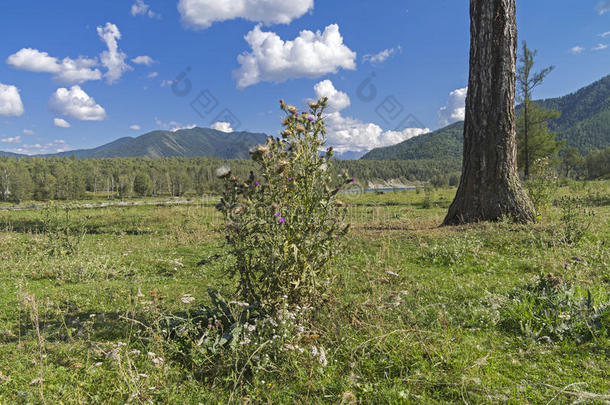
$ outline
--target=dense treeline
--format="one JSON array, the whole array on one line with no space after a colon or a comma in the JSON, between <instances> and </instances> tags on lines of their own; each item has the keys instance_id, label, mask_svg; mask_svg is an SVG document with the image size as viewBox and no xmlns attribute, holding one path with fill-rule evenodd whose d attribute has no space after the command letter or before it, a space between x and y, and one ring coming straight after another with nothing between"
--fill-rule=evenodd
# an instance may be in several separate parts
<instances>
[{"instance_id":1,"label":"dense treeline","mask_svg":"<svg viewBox=\"0 0 610 405\"><path fill-rule=\"evenodd\" d=\"M220 189L221 183L215 176L215 170L221 166L228 166L238 177L245 178L254 167L250 160L226 160L207 158L167 158L161 159L139 158L90 159L60 158L22 158L2 157L0 161L0 200L14 202L29 200L45 201L50 200L73 200L87 198L92 196L112 198L127 198L139 196L169 196L200 195L204 193L215 193ZM456 175L460 168L459 160L451 159L447 161L336 161L335 170L346 170L364 186L370 181L397 179L407 182L426 181L433 181L438 184L447 184L455 181Z\"/></svg>"}]
</instances>

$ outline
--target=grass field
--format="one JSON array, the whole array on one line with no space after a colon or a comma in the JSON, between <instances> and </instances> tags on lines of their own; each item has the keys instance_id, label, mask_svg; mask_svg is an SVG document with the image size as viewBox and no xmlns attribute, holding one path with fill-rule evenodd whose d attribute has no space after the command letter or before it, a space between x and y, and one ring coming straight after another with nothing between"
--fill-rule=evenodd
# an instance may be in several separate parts
<instances>
[{"instance_id":1,"label":"grass field","mask_svg":"<svg viewBox=\"0 0 610 405\"><path fill-rule=\"evenodd\" d=\"M220 219L210 200L173 205L146 205L64 209L56 207L0 213L0 404L25 403L71 404L158 403L186 404L229 403L370 403L513 403L517 404L608 403L610 392L610 181L572 184L559 189L555 195L579 196L596 215L581 241L573 243L565 240L566 233L583 228L581 213L565 219L559 207L551 204L537 224L526 226L503 223L444 228L439 226L455 191L449 188L428 193L406 192L349 196L351 229L345 253L337 260L330 304L311 322L311 340L298 342L307 353L313 346L326 348L327 365L297 351L277 357L256 373L244 373L244 367L223 364L223 373L201 373L195 365L176 355L173 344L156 332L161 317L209 304L208 287L230 298L236 283L224 275L232 259L225 254L223 234L217 231Z\"/></svg>"}]
</instances>

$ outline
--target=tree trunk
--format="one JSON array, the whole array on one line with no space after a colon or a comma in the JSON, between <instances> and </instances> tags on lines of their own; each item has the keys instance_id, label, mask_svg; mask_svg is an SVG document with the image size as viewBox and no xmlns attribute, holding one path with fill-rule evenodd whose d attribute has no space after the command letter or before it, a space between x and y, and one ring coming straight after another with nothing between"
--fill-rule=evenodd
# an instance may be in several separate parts
<instances>
[{"instance_id":1,"label":"tree trunk","mask_svg":"<svg viewBox=\"0 0 610 405\"><path fill-rule=\"evenodd\" d=\"M516 57L517 46L516 11L515 0L470 0L471 29L470 73L465 118L463 166L461 179L457 194L444 221L445 226L480 221L496 221L506 217L525 223L534 220L533 206L521 186L518 175L515 123Z\"/></svg>"},{"instance_id":2,"label":"tree trunk","mask_svg":"<svg viewBox=\"0 0 610 405\"><path fill-rule=\"evenodd\" d=\"M529 98L526 98L523 104L524 122L524 152L525 158L524 175L524 179L527 180L529 176L530 167L529 148L529 137L528 139L529 131L529 119L528 114L529 102Z\"/></svg>"}]
</instances>

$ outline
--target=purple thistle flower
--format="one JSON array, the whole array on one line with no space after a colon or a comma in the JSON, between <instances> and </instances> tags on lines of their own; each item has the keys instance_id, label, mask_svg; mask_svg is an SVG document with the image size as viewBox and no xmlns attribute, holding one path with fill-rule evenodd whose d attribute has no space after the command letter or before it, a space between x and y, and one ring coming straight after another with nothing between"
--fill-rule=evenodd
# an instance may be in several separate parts
<instances>
[{"instance_id":1,"label":"purple thistle flower","mask_svg":"<svg viewBox=\"0 0 610 405\"><path fill-rule=\"evenodd\" d=\"M312 116L309 116L308 119L311 123L314 119Z\"/></svg>"},{"instance_id":2,"label":"purple thistle flower","mask_svg":"<svg viewBox=\"0 0 610 405\"><path fill-rule=\"evenodd\" d=\"M289 176L288 181L290 181L290 182L294 180L291 176L290 178Z\"/></svg>"},{"instance_id":3,"label":"purple thistle flower","mask_svg":"<svg viewBox=\"0 0 610 405\"><path fill-rule=\"evenodd\" d=\"M578 256L576 259L577 262L580 262L581 260L580 256L579 258Z\"/></svg>"},{"instance_id":4,"label":"purple thistle flower","mask_svg":"<svg viewBox=\"0 0 610 405\"><path fill-rule=\"evenodd\" d=\"M564 267L566 268L570 265L568 263L564 263Z\"/></svg>"},{"instance_id":5,"label":"purple thistle flower","mask_svg":"<svg viewBox=\"0 0 610 405\"><path fill-rule=\"evenodd\" d=\"M354 178L352 178L351 181L353 183L357 180Z\"/></svg>"},{"instance_id":6,"label":"purple thistle flower","mask_svg":"<svg viewBox=\"0 0 610 405\"><path fill-rule=\"evenodd\" d=\"M259 186L259 182L257 181L255 181L254 184L254 186Z\"/></svg>"},{"instance_id":7,"label":"purple thistle flower","mask_svg":"<svg viewBox=\"0 0 610 405\"><path fill-rule=\"evenodd\" d=\"M234 229L237 234L239 231L239 227L235 227L235 229Z\"/></svg>"},{"instance_id":8,"label":"purple thistle flower","mask_svg":"<svg viewBox=\"0 0 610 405\"><path fill-rule=\"evenodd\" d=\"M286 221L287 220L283 217L280 217L279 222L281 223L285 223Z\"/></svg>"},{"instance_id":9,"label":"purple thistle flower","mask_svg":"<svg viewBox=\"0 0 610 405\"><path fill-rule=\"evenodd\" d=\"M275 215L275 217L280 217L281 213L280 215L280 212L276 212Z\"/></svg>"}]
</instances>

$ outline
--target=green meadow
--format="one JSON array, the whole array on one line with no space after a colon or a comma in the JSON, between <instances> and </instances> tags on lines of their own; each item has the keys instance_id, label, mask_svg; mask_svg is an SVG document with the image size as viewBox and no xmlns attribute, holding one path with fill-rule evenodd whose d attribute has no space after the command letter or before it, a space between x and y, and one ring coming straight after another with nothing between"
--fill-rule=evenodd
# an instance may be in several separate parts
<instances>
[{"instance_id":1,"label":"green meadow","mask_svg":"<svg viewBox=\"0 0 610 405\"><path fill-rule=\"evenodd\" d=\"M156 199L102 207L96 202L40 204L18 211L0 211L0 404L99 404L148 403L178 404L239 403L342 404L409 403L520 404L608 403L610 395L610 181L568 182L558 189L535 225L515 225L508 221L455 227L440 227L456 189L345 195L351 227L343 253L335 260L328 303L311 317L304 337L283 336L285 347L297 347L254 366L253 353L199 360L186 357L178 340L167 331L167 316L190 313L211 302L209 289L230 301L237 283L226 274L234 259L227 252L214 198L183 199L172 205ZM560 197L573 197L566 205Z\"/></svg>"}]
</instances>

